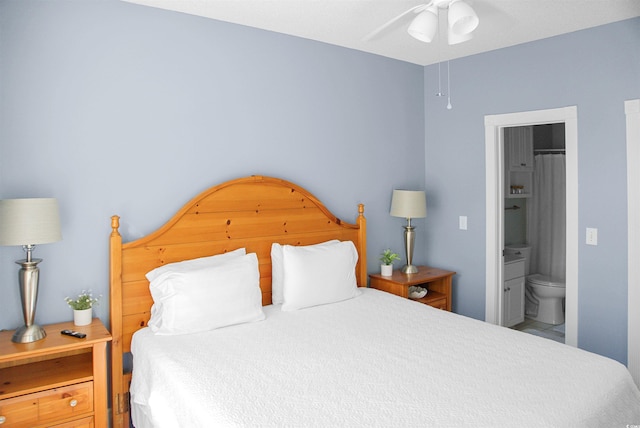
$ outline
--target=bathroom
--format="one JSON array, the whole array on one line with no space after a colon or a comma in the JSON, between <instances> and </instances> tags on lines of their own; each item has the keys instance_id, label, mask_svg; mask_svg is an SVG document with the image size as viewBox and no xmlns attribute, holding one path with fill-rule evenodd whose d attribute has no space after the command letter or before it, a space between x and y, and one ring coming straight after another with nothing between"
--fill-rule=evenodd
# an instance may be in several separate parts
<instances>
[{"instance_id":1,"label":"bathroom","mask_svg":"<svg viewBox=\"0 0 640 428\"><path fill-rule=\"evenodd\" d=\"M504 217L505 273L513 261L521 263L525 277L520 279L524 286L519 288L520 296L505 298L506 303L517 306L516 311L515 325L505 324L512 328L564 343L564 315L566 260L566 213L565 128L564 123L549 124L506 128L504 132L505 152L505 213Z\"/></svg>"}]
</instances>

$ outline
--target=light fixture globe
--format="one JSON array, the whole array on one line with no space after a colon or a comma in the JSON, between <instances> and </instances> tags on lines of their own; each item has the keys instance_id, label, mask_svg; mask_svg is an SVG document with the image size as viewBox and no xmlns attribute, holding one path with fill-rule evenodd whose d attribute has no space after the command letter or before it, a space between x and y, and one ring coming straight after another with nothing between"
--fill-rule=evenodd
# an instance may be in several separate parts
<instances>
[{"instance_id":1,"label":"light fixture globe","mask_svg":"<svg viewBox=\"0 0 640 428\"><path fill-rule=\"evenodd\" d=\"M449 5L448 18L448 25L452 33L459 35L465 35L474 31L477 27L479 23L479 19L474 10L468 4L461 0L454 1Z\"/></svg>"},{"instance_id":2,"label":"light fixture globe","mask_svg":"<svg viewBox=\"0 0 640 428\"><path fill-rule=\"evenodd\" d=\"M438 26L438 17L437 8L432 6L428 8L416 16L408 28L408 33L416 39L423 42L430 43L434 38L437 32Z\"/></svg>"},{"instance_id":3,"label":"light fixture globe","mask_svg":"<svg viewBox=\"0 0 640 428\"><path fill-rule=\"evenodd\" d=\"M463 34L457 34L452 31L448 26L447 31L447 39L448 45L454 45L468 41L472 39L473 37L473 33Z\"/></svg>"}]
</instances>

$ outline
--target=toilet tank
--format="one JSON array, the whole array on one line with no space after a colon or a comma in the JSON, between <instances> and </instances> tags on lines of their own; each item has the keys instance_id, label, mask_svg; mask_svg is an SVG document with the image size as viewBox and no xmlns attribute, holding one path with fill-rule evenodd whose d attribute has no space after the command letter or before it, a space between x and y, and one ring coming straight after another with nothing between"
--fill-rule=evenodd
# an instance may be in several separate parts
<instances>
[{"instance_id":1,"label":"toilet tank","mask_svg":"<svg viewBox=\"0 0 640 428\"><path fill-rule=\"evenodd\" d=\"M512 244L504 247L504 251L505 255L514 255L526 258L525 259L525 275L530 275L530 261L531 247L526 244Z\"/></svg>"}]
</instances>

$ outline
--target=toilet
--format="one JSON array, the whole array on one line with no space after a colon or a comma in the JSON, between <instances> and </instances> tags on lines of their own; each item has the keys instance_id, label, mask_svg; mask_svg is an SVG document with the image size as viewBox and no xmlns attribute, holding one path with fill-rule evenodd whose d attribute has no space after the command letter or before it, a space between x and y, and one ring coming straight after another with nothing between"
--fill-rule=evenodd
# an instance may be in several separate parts
<instances>
[{"instance_id":1,"label":"toilet","mask_svg":"<svg viewBox=\"0 0 640 428\"><path fill-rule=\"evenodd\" d=\"M564 323L563 300L566 294L565 282L561 279L551 277L537 273L530 273L530 261L531 247L525 244L511 245L505 247L505 255L515 255L525 258L525 273L526 277L525 298L525 317L548 324L556 325Z\"/></svg>"}]
</instances>

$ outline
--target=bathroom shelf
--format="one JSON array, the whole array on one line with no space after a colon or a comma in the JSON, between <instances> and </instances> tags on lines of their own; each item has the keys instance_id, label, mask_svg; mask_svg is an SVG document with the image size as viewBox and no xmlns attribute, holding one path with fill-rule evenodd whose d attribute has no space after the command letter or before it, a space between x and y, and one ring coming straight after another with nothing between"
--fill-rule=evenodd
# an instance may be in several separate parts
<instances>
[{"instance_id":1,"label":"bathroom shelf","mask_svg":"<svg viewBox=\"0 0 640 428\"><path fill-rule=\"evenodd\" d=\"M532 188L534 164L533 143L533 129L530 125L526 127L505 128L505 144L504 149L505 165L505 178L504 182L505 188L504 193L506 198L531 198L530 192ZM528 193L511 194L511 186L518 186Z\"/></svg>"}]
</instances>

